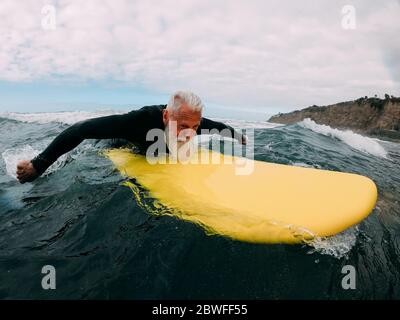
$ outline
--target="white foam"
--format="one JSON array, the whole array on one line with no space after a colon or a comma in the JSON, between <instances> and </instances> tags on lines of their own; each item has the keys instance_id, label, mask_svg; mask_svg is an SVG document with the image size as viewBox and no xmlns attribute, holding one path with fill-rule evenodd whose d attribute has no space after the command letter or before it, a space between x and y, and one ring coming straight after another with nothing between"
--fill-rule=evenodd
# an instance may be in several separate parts
<instances>
[{"instance_id":1,"label":"white foam","mask_svg":"<svg viewBox=\"0 0 400 320\"><path fill-rule=\"evenodd\" d=\"M2 154L2 157L6 165L6 171L8 175L16 179L16 173L17 163L21 160L26 160L31 159L38 155L40 152L29 145L25 145L25 146L18 148L9 149L5 150Z\"/></svg>"},{"instance_id":2,"label":"white foam","mask_svg":"<svg viewBox=\"0 0 400 320\"><path fill-rule=\"evenodd\" d=\"M71 125L77 122L98 117L125 113L128 111L102 110L96 111L78 111L31 113L3 112L0 113L0 117L19 121L29 123L37 123L42 124L54 122ZM283 125L264 121L254 121L230 119L214 119L225 123L235 128L273 128L281 126Z\"/></svg>"},{"instance_id":3,"label":"white foam","mask_svg":"<svg viewBox=\"0 0 400 320\"><path fill-rule=\"evenodd\" d=\"M339 139L353 148L365 153L384 158L387 158L388 153L387 152L380 143L381 140L363 136L354 132L350 130L343 131L338 129L332 128L330 126L317 124L309 118L307 118L302 121L298 124L303 127L311 130L317 133Z\"/></svg>"},{"instance_id":4,"label":"white foam","mask_svg":"<svg viewBox=\"0 0 400 320\"><path fill-rule=\"evenodd\" d=\"M6 171L8 175L16 179L16 171L18 162L22 160L30 160L37 156L41 151L35 148L30 145L24 145L24 146L8 149L2 153L2 157L5 163L6 167ZM68 160L68 158L76 159L80 154L86 152L94 147L90 144L85 144L80 146L73 151L69 153L65 154L60 157L48 168L44 174L46 176L56 171L60 168L63 167ZM46 145L42 141L41 146Z\"/></svg>"},{"instance_id":5,"label":"white foam","mask_svg":"<svg viewBox=\"0 0 400 320\"><path fill-rule=\"evenodd\" d=\"M264 146L262 147L267 151L271 151L273 150L272 146L277 143L270 142L268 143Z\"/></svg>"},{"instance_id":6,"label":"white foam","mask_svg":"<svg viewBox=\"0 0 400 320\"><path fill-rule=\"evenodd\" d=\"M312 254L316 252L320 254L333 256L338 259L346 257L349 253L356 243L358 232L358 227L356 226L348 229L341 233L331 237L323 238L318 238L311 241L307 243L312 249L307 253Z\"/></svg>"},{"instance_id":7,"label":"white foam","mask_svg":"<svg viewBox=\"0 0 400 320\"><path fill-rule=\"evenodd\" d=\"M108 110L103 111L79 111L63 112L31 113L24 113L6 112L0 113L0 117L19 121L29 123L37 123L42 124L54 122L66 124L71 125L77 122L93 118L111 115L116 114L121 114L124 112Z\"/></svg>"},{"instance_id":8,"label":"white foam","mask_svg":"<svg viewBox=\"0 0 400 320\"><path fill-rule=\"evenodd\" d=\"M316 164L312 164L314 165L307 164L303 162L293 162L292 165L295 166L303 167L308 168L316 168L321 169L321 166L320 166Z\"/></svg>"},{"instance_id":9,"label":"white foam","mask_svg":"<svg viewBox=\"0 0 400 320\"><path fill-rule=\"evenodd\" d=\"M257 129L262 128L266 128L268 129L283 126L282 124L272 123L265 121L257 121L241 120L235 119L217 118L213 118L214 120L223 122L235 128L239 128L243 129L250 128Z\"/></svg>"}]
</instances>

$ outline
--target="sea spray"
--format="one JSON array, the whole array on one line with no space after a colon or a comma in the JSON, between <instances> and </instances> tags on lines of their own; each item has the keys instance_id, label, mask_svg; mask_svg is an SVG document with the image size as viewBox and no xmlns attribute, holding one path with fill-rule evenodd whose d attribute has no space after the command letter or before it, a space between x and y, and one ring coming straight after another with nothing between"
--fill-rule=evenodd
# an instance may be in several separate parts
<instances>
[{"instance_id":1,"label":"sea spray","mask_svg":"<svg viewBox=\"0 0 400 320\"><path fill-rule=\"evenodd\" d=\"M307 118L300 122L299 121L299 125L307 129L309 129L317 133L334 138L339 139L353 148L362 152L365 153L384 158L387 158L387 152L381 144L380 144L378 139L376 139L360 135L350 130L343 131L338 129L332 128L330 126L317 124L312 120Z\"/></svg>"}]
</instances>

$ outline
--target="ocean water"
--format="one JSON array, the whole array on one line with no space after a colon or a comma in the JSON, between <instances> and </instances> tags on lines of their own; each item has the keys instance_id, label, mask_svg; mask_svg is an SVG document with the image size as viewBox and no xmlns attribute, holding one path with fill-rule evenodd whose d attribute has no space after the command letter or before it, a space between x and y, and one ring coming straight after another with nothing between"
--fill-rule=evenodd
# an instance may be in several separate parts
<instances>
[{"instance_id":1,"label":"ocean water","mask_svg":"<svg viewBox=\"0 0 400 320\"><path fill-rule=\"evenodd\" d=\"M293 125L283 126L260 121L223 120L236 128L253 128L255 132L254 158L257 160L362 174L372 178L378 186L379 194L377 205L369 217L359 224L336 236L299 245L243 243L218 236L208 236L196 225L168 216L154 216L145 211L134 199L130 190L121 184L124 180L100 151L111 146L110 141L87 140L72 152L61 157L44 176L31 183L20 185L15 178L16 163L21 159L30 159L46 147L58 133L79 120L115 113L113 111L27 114L4 113L0 115L0 299L11 299L230 299L400 299L400 144L319 125L308 119ZM43 290L41 284L43 276L41 268L50 264L56 268L56 290ZM341 284L344 275L341 268L350 264L356 269L356 290L344 290ZM202 137L201 144L217 137Z\"/></svg>"}]
</instances>

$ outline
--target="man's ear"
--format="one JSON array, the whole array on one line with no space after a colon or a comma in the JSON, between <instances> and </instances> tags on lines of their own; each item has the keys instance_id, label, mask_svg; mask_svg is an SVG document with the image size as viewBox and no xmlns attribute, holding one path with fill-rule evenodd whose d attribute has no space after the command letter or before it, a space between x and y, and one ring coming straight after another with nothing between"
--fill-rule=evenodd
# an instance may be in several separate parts
<instances>
[{"instance_id":1,"label":"man's ear","mask_svg":"<svg viewBox=\"0 0 400 320\"><path fill-rule=\"evenodd\" d=\"M165 109L163 111L163 121L164 125L167 125L169 116L168 115L168 111L169 110Z\"/></svg>"}]
</instances>

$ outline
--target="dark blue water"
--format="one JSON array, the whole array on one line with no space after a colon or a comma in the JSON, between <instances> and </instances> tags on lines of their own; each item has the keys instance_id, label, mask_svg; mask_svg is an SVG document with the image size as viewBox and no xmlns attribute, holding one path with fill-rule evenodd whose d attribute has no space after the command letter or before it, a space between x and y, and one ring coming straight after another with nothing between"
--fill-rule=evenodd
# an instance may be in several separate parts
<instances>
[{"instance_id":1,"label":"dark blue water","mask_svg":"<svg viewBox=\"0 0 400 320\"><path fill-rule=\"evenodd\" d=\"M68 125L54 122L23 122L0 117L0 257L0 299L153 299L174 298L245 299L400 299L400 167L400 144L373 140L350 133L337 132L329 128L308 124L255 129L255 159L265 161L298 165L363 174L373 179L379 188L379 197L377 206L371 215L359 225L333 238L319 240L309 245L266 245L245 243L216 236L207 236L198 226L167 216L152 216L137 204L128 188L120 185L123 179L108 160L98 153L110 145L110 141L86 141L78 148L58 161L47 176L42 177L33 183L21 185L11 176L18 158L30 158ZM53 265L56 270L56 290L43 290L41 285L43 265ZM356 271L356 290L344 290L341 285L344 265L353 265ZM250 128L255 124L240 122L238 126L245 124Z\"/></svg>"}]
</instances>

